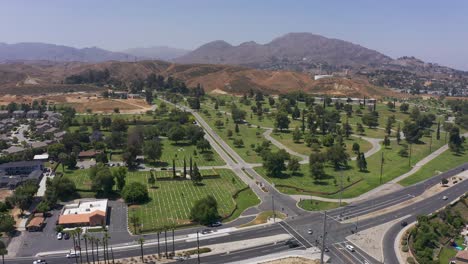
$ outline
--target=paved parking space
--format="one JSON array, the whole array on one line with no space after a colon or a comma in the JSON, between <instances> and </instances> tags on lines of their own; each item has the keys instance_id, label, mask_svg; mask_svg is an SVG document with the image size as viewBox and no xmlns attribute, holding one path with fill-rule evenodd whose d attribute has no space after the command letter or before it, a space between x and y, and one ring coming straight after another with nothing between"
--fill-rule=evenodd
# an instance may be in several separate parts
<instances>
[{"instance_id":1,"label":"paved parking space","mask_svg":"<svg viewBox=\"0 0 468 264\"><path fill-rule=\"evenodd\" d=\"M72 249L73 247L73 243L71 239L67 240L57 240L56 237L55 224L60 214L60 210L53 210L51 217L46 218L46 225L42 232L30 232L24 231L21 240L21 249L17 257L34 255L39 252L43 252L52 251ZM109 220L108 225L112 243L122 243L134 240L127 231L127 208L126 204L120 201L109 201ZM99 237L103 234L97 233L93 233L95 236Z\"/></svg>"}]
</instances>

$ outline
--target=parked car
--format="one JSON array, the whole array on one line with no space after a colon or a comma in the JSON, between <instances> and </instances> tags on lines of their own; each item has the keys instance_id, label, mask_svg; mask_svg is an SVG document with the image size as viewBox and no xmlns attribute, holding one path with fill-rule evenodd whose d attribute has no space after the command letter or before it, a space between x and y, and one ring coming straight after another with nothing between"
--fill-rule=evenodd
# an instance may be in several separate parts
<instances>
[{"instance_id":1,"label":"parked car","mask_svg":"<svg viewBox=\"0 0 468 264\"><path fill-rule=\"evenodd\" d=\"M326 246L324 249L325 252L329 252L329 250Z\"/></svg>"},{"instance_id":2,"label":"parked car","mask_svg":"<svg viewBox=\"0 0 468 264\"><path fill-rule=\"evenodd\" d=\"M42 259L38 259L38 260L33 261L33 264L47 264L47 262L46 261Z\"/></svg>"},{"instance_id":3,"label":"parked car","mask_svg":"<svg viewBox=\"0 0 468 264\"><path fill-rule=\"evenodd\" d=\"M57 235L57 240L61 240L63 238L63 234L59 232Z\"/></svg>"},{"instance_id":4,"label":"parked car","mask_svg":"<svg viewBox=\"0 0 468 264\"><path fill-rule=\"evenodd\" d=\"M406 221L402 221L404 222L401 222L401 226L403 227L407 226L408 223Z\"/></svg>"},{"instance_id":5,"label":"parked car","mask_svg":"<svg viewBox=\"0 0 468 264\"><path fill-rule=\"evenodd\" d=\"M210 226L213 227L217 227L222 226L222 223L219 221L213 223L211 223Z\"/></svg>"},{"instance_id":6,"label":"parked car","mask_svg":"<svg viewBox=\"0 0 468 264\"><path fill-rule=\"evenodd\" d=\"M442 198L443 200L447 200L449 198L447 196L443 196Z\"/></svg>"},{"instance_id":7,"label":"parked car","mask_svg":"<svg viewBox=\"0 0 468 264\"><path fill-rule=\"evenodd\" d=\"M80 253L78 252L74 253L69 253L65 256L68 258L78 258L80 255Z\"/></svg>"},{"instance_id":8,"label":"parked car","mask_svg":"<svg viewBox=\"0 0 468 264\"><path fill-rule=\"evenodd\" d=\"M345 246L347 250L348 249L350 252L354 252L354 247L350 245L347 245Z\"/></svg>"},{"instance_id":9,"label":"parked car","mask_svg":"<svg viewBox=\"0 0 468 264\"><path fill-rule=\"evenodd\" d=\"M313 230L312 229L308 229L308 234L313 234Z\"/></svg>"},{"instance_id":10,"label":"parked car","mask_svg":"<svg viewBox=\"0 0 468 264\"><path fill-rule=\"evenodd\" d=\"M294 242L294 240L292 239L290 239L284 242L286 243L283 244L288 245Z\"/></svg>"},{"instance_id":11,"label":"parked car","mask_svg":"<svg viewBox=\"0 0 468 264\"><path fill-rule=\"evenodd\" d=\"M64 239L67 240L71 237L70 236L69 233L64 233L63 236Z\"/></svg>"}]
</instances>

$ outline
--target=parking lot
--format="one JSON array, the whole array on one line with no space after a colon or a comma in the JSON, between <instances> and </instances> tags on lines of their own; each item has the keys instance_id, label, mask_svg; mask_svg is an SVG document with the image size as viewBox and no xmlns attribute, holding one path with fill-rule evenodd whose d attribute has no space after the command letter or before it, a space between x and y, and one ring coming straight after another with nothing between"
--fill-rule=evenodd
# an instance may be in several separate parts
<instances>
[{"instance_id":1,"label":"parking lot","mask_svg":"<svg viewBox=\"0 0 468 264\"><path fill-rule=\"evenodd\" d=\"M18 254L17 257L34 255L40 252L54 251L72 249L73 247L73 243L71 239L67 240L57 240L57 234L55 230L56 225L55 224L58 219L60 213L60 209L51 211L51 216L45 219L46 224L42 232L31 232L23 231L21 250ZM134 240L129 234L127 230L127 212L126 205L120 201L109 201L109 220L110 220L108 228L112 243L121 243ZM99 233L92 233L98 237L102 235Z\"/></svg>"}]
</instances>

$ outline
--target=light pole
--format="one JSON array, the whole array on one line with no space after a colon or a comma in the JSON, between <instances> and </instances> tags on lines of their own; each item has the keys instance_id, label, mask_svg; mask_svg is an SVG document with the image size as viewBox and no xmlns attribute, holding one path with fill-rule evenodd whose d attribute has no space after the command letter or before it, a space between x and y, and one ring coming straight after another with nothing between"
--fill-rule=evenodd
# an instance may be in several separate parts
<instances>
[{"instance_id":1,"label":"light pole","mask_svg":"<svg viewBox=\"0 0 468 264\"><path fill-rule=\"evenodd\" d=\"M199 231L197 231L197 263L200 264L200 252L199 237Z\"/></svg>"},{"instance_id":2,"label":"light pole","mask_svg":"<svg viewBox=\"0 0 468 264\"><path fill-rule=\"evenodd\" d=\"M276 217L274 205L274 197L272 194L272 204L273 218L275 224L276 218Z\"/></svg>"},{"instance_id":3,"label":"light pole","mask_svg":"<svg viewBox=\"0 0 468 264\"><path fill-rule=\"evenodd\" d=\"M326 233L326 227L327 213L328 212L324 211L323 229L323 233L322 240L321 250L320 263L323 264L324 264L324 255L325 249Z\"/></svg>"},{"instance_id":4,"label":"light pole","mask_svg":"<svg viewBox=\"0 0 468 264\"><path fill-rule=\"evenodd\" d=\"M383 167L384 163L384 154L382 150L381 156L381 160L380 173L380 184L382 184Z\"/></svg>"}]
</instances>

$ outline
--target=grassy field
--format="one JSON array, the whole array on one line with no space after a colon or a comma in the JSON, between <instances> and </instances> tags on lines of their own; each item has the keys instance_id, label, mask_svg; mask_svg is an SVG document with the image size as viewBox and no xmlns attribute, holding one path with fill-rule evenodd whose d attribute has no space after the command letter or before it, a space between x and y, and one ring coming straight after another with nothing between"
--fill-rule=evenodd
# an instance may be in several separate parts
<instances>
[{"instance_id":1,"label":"grassy field","mask_svg":"<svg viewBox=\"0 0 468 264\"><path fill-rule=\"evenodd\" d=\"M405 179L398 183L404 186L408 186L420 182L438 174L468 162L468 150L465 150L461 155L457 155L451 151L447 150L439 156L434 159L427 164L420 168L417 172ZM465 144L465 149L468 149L468 144Z\"/></svg>"},{"instance_id":2,"label":"grassy field","mask_svg":"<svg viewBox=\"0 0 468 264\"><path fill-rule=\"evenodd\" d=\"M361 172L357 169L355 161L349 161L350 168L342 171L337 171L328 164L326 164L325 171L327 175L325 179L319 182L315 182L310 175L309 165L301 165L301 172L294 175L286 173L281 177L271 177L267 175L264 169L260 167L255 169L269 181L275 183L280 191L287 194L310 194L332 198L336 198L340 195L338 193L330 195L326 194L340 191L341 173L343 176L343 186L345 187L359 181L359 182L344 190L343 197L348 198L355 197L372 189L380 185L380 175L381 153L384 153L384 162L382 178L382 183L387 182L410 170L409 161L409 157L402 157L397 153L402 147L397 145L396 141L392 141L390 147L381 149L381 150L367 159L368 168L368 172ZM429 143L423 144L413 144L411 148L411 164L413 165L420 160L429 154ZM433 139L432 146L432 152L444 144L444 142ZM425 142L429 142L429 138L421 138ZM291 187L277 186L279 185L285 185Z\"/></svg>"},{"instance_id":3,"label":"grassy field","mask_svg":"<svg viewBox=\"0 0 468 264\"><path fill-rule=\"evenodd\" d=\"M302 139L298 143L294 142L292 136L292 132L287 131L285 132L272 133L271 136L292 150L301 154L306 155L310 155L312 151L311 148L306 145ZM372 148L372 144L367 141L360 138L350 137L349 139L345 139L344 143L345 142L347 150L350 155L350 157L354 157L356 155L352 151L352 147L353 143L359 143L361 152L366 152ZM321 149L325 152L325 147Z\"/></svg>"},{"instance_id":4,"label":"grassy field","mask_svg":"<svg viewBox=\"0 0 468 264\"><path fill-rule=\"evenodd\" d=\"M326 202L314 200L303 200L298 203L299 207L305 210L310 211L318 211L329 210L334 209L339 207L339 203L331 202ZM346 203L342 203L342 206L346 206Z\"/></svg>"},{"instance_id":5,"label":"grassy field","mask_svg":"<svg viewBox=\"0 0 468 264\"><path fill-rule=\"evenodd\" d=\"M190 180L171 180L172 172L156 172L157 179L155 189L148 185L147 181L149 176L149 172L128 172L127 177L127 184L131 182L140 182L148 186L150 201L144 205L132 206L129 210L129 214L135 214L140 218L143 232L149 231L173 224L178 225L190 224L189 216L191 208L194 202L208 195L213 195L218 202L218 207L220 215L224 217L227 216L233 212L232 216L225 220L228 221L235 219L246 209L259 203L259 200L250 188L239 193L236 199L232 199L232 195L237 191L247 187L231 170L225 169L220 170L200 170L201 174L207 177L203 181L203 186L194 186ZM65 176L73 180L79 190L79 194L83 197L94 197L95 193L90 190L91 186L91 182L88 175L88 170L76 170L72 171L66 171ZM217 177L209 177L213 175L220 175Z\"/></svg>"},{"instance_id":6,"label":"grassy field","mask_svg":"<svg viewBox=\"0 0 468 264\"><path fill-rule=\"evenodd\" d=\"M161 180L157 180L156 184L157 188L148 187L150 194L151 201L143 205L134 207L129 210L129 214L136 214L141 220L143 226L142 230L153 230L164 226L173 224L178 225L190 224L189 215L194 202L208 195L213 195L218 202L218 208L221 216L227 216L235 209L235 202L231 196L237 191L247 186L237 178L231 170L217 170L216 173L219 173L219 178L203 180L203 186L194 186L191 181L185 180L177 181L169 180L165 181ZM240 204L243 208L239 208L239 212L258 203L258 198L248 192L241 192L239 200ZM146 185L149 173L143 172L130 172L127 178L128 182L138 181ZM171 172L159 172L156 178L171 177ZM214 174L210 171L201 170L202 175Z\"/></svg>"},{"instance_id":7,"label":"grassy field","mask_svg":"<svg viewBox=\"0 0 468 264\"><path fill-rule=\"evenodd\" d=\"M262 158L256 153L252 147L258 144L261 144L263 140L267 140L262 135L265 130L254 126L250 127L246 125L239 125L239 133L235 133L235 125L230 116L225 116L217 117L211 112L209 116L203 113L201 113L202 116L207 123L215 130L218 135L234 149L244 160L250 163L258 163L262 161ZM243 147L236 147L234 144L234 139L242 139L243 143L244 143ZM223 127L215 127L215 120L221 120L225 123ZM229 138L227 134L230 129L233 133L233 137ZM276 146L271 145L272 150L276 151L277 150Z\"/></svg>"},{"instance_id":8,"label":"grassy field","mask_svg":"<svg viewBox=\"0 0 468 264\"><path fill-rule=\"evenodd\" d=\"M166 139L162 139L163 147L163 153L157 165L164 166L172 166L172 161L174 158L177 167L182 167L184 158L185 156L188 167L189 158L192 157L193 161L197 163L198 166L209 166L224 165L225 163L217 153L217 152L212 150L206 152L211 154L212 159L207 159L205 155L198 150L197 150L195 145L190 145L182 143L176 144ZM147 161L149 165L156 165Z\"/></svg>"}]
</instances>

